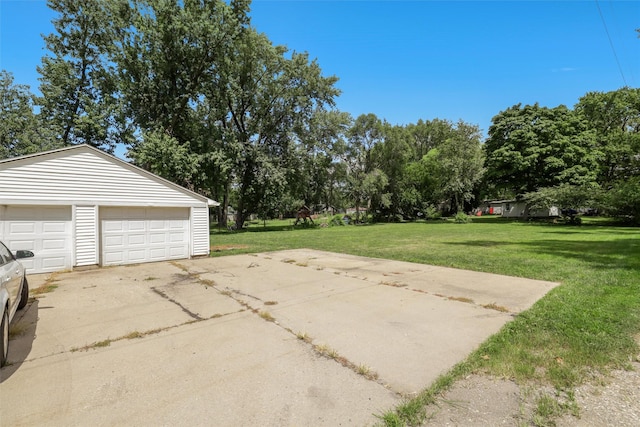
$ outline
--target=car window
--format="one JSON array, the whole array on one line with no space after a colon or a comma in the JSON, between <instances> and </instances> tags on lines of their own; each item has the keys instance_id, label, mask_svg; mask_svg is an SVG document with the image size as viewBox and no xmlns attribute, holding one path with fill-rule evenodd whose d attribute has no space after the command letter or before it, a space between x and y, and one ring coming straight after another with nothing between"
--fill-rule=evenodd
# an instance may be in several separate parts
<instances>
[{"instance_id":1,"label":"car window","mask_svg":"<svg viewBox=\"0 0 640 427\"><path fill-rule=\"evenodd\" d=\"M3 265L7 263L13 259L13 257L10 252L3 243L0 242L0 265Z\"/></svg>"}]
</instances>

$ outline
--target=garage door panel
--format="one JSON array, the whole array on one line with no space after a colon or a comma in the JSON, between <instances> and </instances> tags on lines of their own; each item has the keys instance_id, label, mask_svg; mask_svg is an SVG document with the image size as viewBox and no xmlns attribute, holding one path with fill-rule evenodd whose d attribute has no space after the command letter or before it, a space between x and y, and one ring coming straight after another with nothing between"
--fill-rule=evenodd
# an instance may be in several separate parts
<instances>
[{"instance_id":1,"label":"garage door panel","mask_svg":"<svg viewBox=\"0 0 640 427\"><path fill-rule=\"evenodd\" d=\"M149 252L151 260L156 261L167 259L167 253L166 248L150 248Z\"/></svg>"},{"instance_id":2,"label":"garage door panel","mask_svg":"<svg viewBox=\"0 0 640 427\"><path fill-rule=\"evenodd\" d=\"M47 256L49 257L44 257L42 261L42 266L43 270L51 271L52 270L54 271L65 265L65 257L61 256L55 257L57 256Z\"/></svg>"},{"instance_id":3,"label":"garage door panel","mask_svg":"<svg viewBox=\"0 0 640 427\"><path fill-rule=\"evenodd\" d=\"M151 233L149 236L149 243L152 245L163 244L167 243L168 239L167 240L167 235L164 233L154 232L156 233Z\"/></svg>"},{"instance_id":4,"label":"garage door panel","mask_svg":"<svg viewBox=\"0 0 640 427\"><path fill-rule=\"evenodd\" d=\"M185 258L188 256L185 250L185 248L181 247L170 247L169 250L170 252L169 256L173 259Z\"/></svg>"},{"instance_id":5,"label":"garage door panel","mask_svg":"<svg viewBox=\"0 0 640 427\"><path fill-rule=\"evenodd\" d=\"M150 220L149 223L149 229L152 230L165 230L166 228L166 221L162 220Z\"/></svg>"},{"instance_id":6,"label":"garage door panel","mask_svg":"<svg viewBox=\"0 0 640 427\"><path fill-rule=\"evenodd\" d=\"M128 231L145 231L146 227L145 221L136 220L132 220L127 222L127 227Z\"/></svg>"},{"instance_id":7,"label":"garage door panel","mask_svg":"<svg viewBox=\"0 0 640 427\"><path fill-rule=\"evenodd\" d=\"M177 243L181 242L185 240L185 233L170 233L169 235L171 244L172 243Z\"/></svg>"},{"instance_id":8,"label":"garage door panel","mask_svg":"<svg viewBox=\"0 0 640 427\"><path fill-rule=\"evenodd\" d=\"M123 254L122 250L117 252L107 252L103 254L103 264L105 265L122 264L124 261Z\"/></svg>"},{"instance_id":9,"label":"garage door panel","mask_svg":"<svg viewBox=\"0 0 640 427\"><path fill-rule=\"evenodd\" d=\"M36 231L36 224L33 222L13 222L9 224L9 232L11 235L28 234L34 234Z\"/></svg>"},{"instance_id":10,"label":"garage door panel","mask_svg":"<svg viewBox=\"0 0 640 427\"><path fill-rule=\"evenodd\" d=\"M65 222L54 222L44 221L42 224L42 231L45 233L65 233L67 225Z\"/></svg>"},{"instance_id":11,"label":"garage door panel","mask_svg":"<svg viewBox=\"0 0 640 427\"><path fill-rule=\"evenodd\" d=\"M123 239L124 239L123 235L110 235L104 237L103 242L104 246L110 247L114 247L123 246L124 242Z\"/></svg>"},{"instance_id":12,"label":"garage door panel","mask_svg":"<svg viewBox=\"0 0 640 427\"><path fill-rule=\"evenodd\" d=\"M53 251L64 250L67 244L67 241L63 238L59 238L57 239L43 239L42 243L42 247L43 251L51 250Z\"/></svg>"},{"instance_id":13,"label":"garage door panel","mask_svg":"<svg viewBox=\"0 0 640 427\"><path fill-rule=\"evenodd\" d=\"M189 208L113 208L109 207L101 209L103 264L127 264L183 258L189 258ZM116 241L114 236L120 236L124 242L124 245ZM117 222L122 225L117 227L112 225Z\"/></svg>"},{"instance_id":14,"label":"garage door panel","mask_svg":"<svg viewBox=\"0 0 640 427\"><path fill-rule=\"evenodd\" d=\"M115 220L107 220L109 221L104 220L102 225L103 227L103 231L112 232L110 231L116 232L120 232L124 230L124 228L123 221Z\"/></svg>"},{"instance_id":15,"label":"garage door panel","mask_svg":"<svg viewBox=\"0 0 640 427\"><path fill-rule=\"evenodd\" d=\"M34 252L34 258L20 260L30 273L42 273L71 268L73 263L72 238L72 215L70 206L62 207L36 206L7 206L0 213L2 217L0 222L3 238L12 251L27 250Z\"/></svg>"},{"instance_id":16,"label":"garage door panel","mask_svg":"<svg viewBox=\"0 0 640 427\"><path fill-rule=\"evenodd\" d=\"M139 249L131 249L127 251L128 255L127 259L128 263L138 263L145 262L146 260L147 250L143 248Z\"/></svg>"},{"instance_id":17,"label":"garage door panel","mask_svg":"<svg viewBox=\"0 0 640 427\"><path fill-rule=\"evenodd\" d=\"M36 242L33 240L20 240L14 239L13 241L12 239L12 244L10 249L15 252L15 251L20 250L25 250L34 251L36 247ZM21 262L23 261L22 259Z\"/></svg>"},{"instance_id":18,"label":"garage door panel","mask_svg":"<svg viewBox=\"0 0 640 427\"><path fill-rule=\"evenodd\" d=\"M185 222L182 220L180 221L170 221L170 223L169 227L172 229L180 229L185 230L186 228Z\"/></svg>"},{"instance_id":19,"label":"garage door panel","mask_svg":"<svg viewBox=\"0 0 640 427\"><path fill-rule=\"evenodd\" d=\"M146 235L144 234L129 234L127 237L127 244L130 245L138 245L138 246L147 244L146 243Z\"/></svg>"}]
</instances>

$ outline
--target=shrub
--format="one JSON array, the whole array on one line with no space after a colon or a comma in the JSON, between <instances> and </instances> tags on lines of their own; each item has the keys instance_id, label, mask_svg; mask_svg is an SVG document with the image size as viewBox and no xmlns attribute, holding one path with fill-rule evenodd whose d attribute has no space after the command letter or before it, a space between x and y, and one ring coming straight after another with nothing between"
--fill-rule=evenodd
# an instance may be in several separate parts
<instances>
[{"instance_id":1,"label":"shrub","mask_svg":"<svg viewBox=\"0 0 640 427\"><path fill-rule=\"evenodd\" d=\"M431 205L426 208L424 213L425 219L429 220L433 220L440 219L442 215L440 211L433 206Z\"/></svg>"},{"instance_id":2,"label":"shrub","mask_svg":"<svg viewBox=\"0 0 640 427\"><path fill-rule=\"evenodd\" d=\"M470 217L463 212L460 211L455 215L454 220L455 223L468 223L472 221Z\"/></svg>"},{"instance_id":3,"label":"shrub","mask_svg":"<svg viewBox=\"0 0 640 427\"><path fill-rule=\"evenodd\" d=\"M345 224L344 219L343 221L344 214L335 214L329 221L329 226L344 226Z\"/></svg>"}]
</instances>

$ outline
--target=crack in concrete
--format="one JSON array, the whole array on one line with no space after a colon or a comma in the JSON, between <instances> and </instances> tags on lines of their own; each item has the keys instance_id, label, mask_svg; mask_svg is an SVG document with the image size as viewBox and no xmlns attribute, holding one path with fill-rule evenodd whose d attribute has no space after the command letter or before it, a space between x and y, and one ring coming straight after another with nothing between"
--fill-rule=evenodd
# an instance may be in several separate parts
<instances>
[{"instance_id":1,"label":"crack in concrete","mask_svg":"<svg viewBox=\"0 0 640 427\"><path fill-rule=\"evenodd\" d=\"M181 310L196 320L206 320L198 314L191 311L180 303L174 299L170 297L162 291L154 287L149 288L157 294L167 300L173 303L179 307L181 308Z\"/></svg>"}]
</instances>

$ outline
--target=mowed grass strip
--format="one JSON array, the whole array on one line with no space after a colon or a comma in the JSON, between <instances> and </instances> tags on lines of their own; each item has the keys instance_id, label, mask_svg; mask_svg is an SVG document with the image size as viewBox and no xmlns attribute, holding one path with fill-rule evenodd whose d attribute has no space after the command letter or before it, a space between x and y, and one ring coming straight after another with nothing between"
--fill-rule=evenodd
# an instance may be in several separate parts
<instances>
[{"instance_id":1,"label":"mowed grass strip","mask_svg":"<svg viewBox=\"0 0 640 427\"><path fill-rule=\"evenodd\" d=\"M498 218L479 218L468 224L457 224L445 221L320 228L310 227L293 227L288 221L268 222L266 227L252 224L246 231L212 233L212 244L241 245L246 247L233 253L247 253L299 248L306 248L458 268L560 282L560 285L490 338L464 362L425 391L411 406L419 407L429 402L434 395L450 386L455 379L470 372L482 372L512 378L520 382L541 382L554 385L558 390L569 391L587 378L590 370L605 371L615 368L628 368L631 358L639 352L633 337L640 332L640 228L612 226L601 220L588 218L581 227L546 223L505 221ZM413 425L415 413L406 416L401 412L387 415Z\"/></svg>"}]
</instances>

